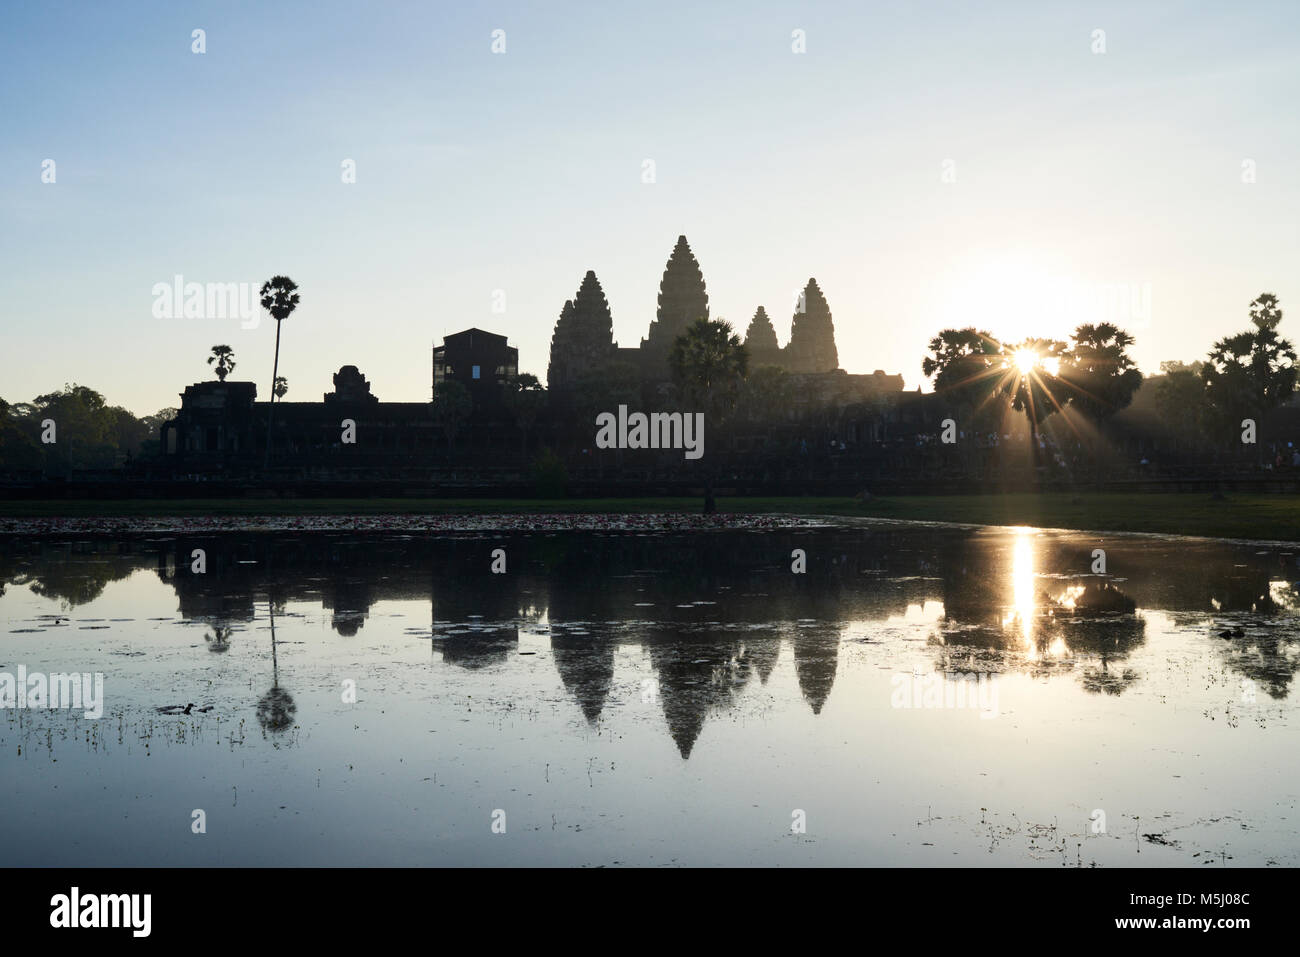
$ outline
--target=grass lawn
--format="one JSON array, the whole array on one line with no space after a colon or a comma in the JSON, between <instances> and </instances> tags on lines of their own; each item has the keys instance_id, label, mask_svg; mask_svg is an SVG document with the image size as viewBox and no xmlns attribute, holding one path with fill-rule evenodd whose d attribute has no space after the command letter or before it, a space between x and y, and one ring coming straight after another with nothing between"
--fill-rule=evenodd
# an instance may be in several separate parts
<instances>
[{"instance_id":1,"label":"grass lawn","mask_svg":"<svg viewBox=\"0 0 1300 957\"><path fill-rule=\"evenodd\" d=\"M718 511L769 514L835 515L990 525L1026 525L1095 530L1155 532L1250 539L1300 540L1300 496L1240 494L1217 501L1202 493L1031 494L880 497L861 502L846 497L718 498ZM534 500L530 499L302 499L19 501L0 502L0 516L68 517L125 516L488 513L515 512L697 512L702 506L700 498L667 498Z\"/></svg>"}]
</instances>

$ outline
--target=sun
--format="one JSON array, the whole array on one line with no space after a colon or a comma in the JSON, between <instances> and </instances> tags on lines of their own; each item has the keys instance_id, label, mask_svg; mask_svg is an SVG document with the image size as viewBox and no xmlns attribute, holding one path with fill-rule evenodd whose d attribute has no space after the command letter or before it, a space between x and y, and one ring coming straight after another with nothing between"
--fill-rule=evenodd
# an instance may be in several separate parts
<instances>
[{"instance_id":1,"label":"sun","mask_svg":"<svg viewBox=\"0 0 1300 957\"><path fill-rule=\"evenodd\" d=\"M1043 373L1051 377L1059 377L1060 369L1060 358L1053 356L1044 356L1034 349L1026 347L1016 350L1012 355L1012 363L1019 374L1023 377Z\"/></svg>"},{"instance_id":2,"label":"sun","mask_svg":"<svg viewBox=\"0 0 1300 957\"><path fill-rule=\"evenodd\" d=\"M1013 360L1017 369L1022 376L1026 376L1030 374L1040 362L1040 358L1039 354L1032 350L1027 348L1023 348L1016 351L1013 355Z\"/></svg>"}]
</instances>

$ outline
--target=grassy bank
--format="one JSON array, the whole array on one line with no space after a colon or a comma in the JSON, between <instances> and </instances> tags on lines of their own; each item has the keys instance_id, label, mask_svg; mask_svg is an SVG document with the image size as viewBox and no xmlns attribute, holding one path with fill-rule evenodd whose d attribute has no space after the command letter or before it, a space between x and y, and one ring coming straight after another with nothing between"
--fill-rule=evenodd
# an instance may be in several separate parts
<instances>
[{"instance_id":1,"label":"grassy bank","mask_svg":"<svg viewBox=\"0 0 1300 957\"><path fill-rule=\"evenodd\" d=\"M1065 528L1154 532L1252 539L1300 540L1300 496L1242 494L1216 501L1206 494L1145 493L892 496L860 502L850 498L719 498L719 511L765 514L835 515L991 525L1030 525ZM593 512L626 513L700 511L701 500L692 498L540 499L282 499L57 501L0 501L0 517L154 516L399 514L532 512L536 513Z\"/></svg>"}]
</instances>

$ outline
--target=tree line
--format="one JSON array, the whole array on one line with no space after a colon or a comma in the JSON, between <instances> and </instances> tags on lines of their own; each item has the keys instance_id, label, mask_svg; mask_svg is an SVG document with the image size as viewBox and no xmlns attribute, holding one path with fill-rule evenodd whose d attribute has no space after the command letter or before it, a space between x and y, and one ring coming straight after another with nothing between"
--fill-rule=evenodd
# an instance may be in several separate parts
<instances>
[{"instance_id":1,"label":"tree line","mask_svg":"<svg viewBox=\"0 0 1300 957\"><path fill-rule=\"evenodd\" d=\"M951 408L968 422L990 421L1007 408L1025 414L1034 436L1048 417L1071 408L1099 427L1129 404L1144 380L1130 353L1135 337L1111 323L1078 325L1068 341L1033 337L1016 342L1001 342L987 331L973 328L945 329L932 339L921 369ZM1291 397L1296 389L1296 351L1277 331L1283 315L1277 295L1263 292L1248 307L1250 328L1217 340L1203 361L1163 363L1154 401L1172 431L1189 444L1222 444L1223 437L1249 419L1257 421Z\"/></svg>"},{"instance_id":2,"label":"tree line","mask_svg":"<svg viewBox=\"0 0 1300 957\"><path fill-rule=\"evenodd\" d=\"M0 471L44 470L47 474L60 474L75 469L106 469L121 466L135 459L156 457L160 453L159 438L161 425L176 415L176 408L165 408L152 415L138 417L123 407L109 405L102 394L85 386L69 383L60 390L35 397L31 402L9 403L0 397Z\"/></svg>"}]
</instances>

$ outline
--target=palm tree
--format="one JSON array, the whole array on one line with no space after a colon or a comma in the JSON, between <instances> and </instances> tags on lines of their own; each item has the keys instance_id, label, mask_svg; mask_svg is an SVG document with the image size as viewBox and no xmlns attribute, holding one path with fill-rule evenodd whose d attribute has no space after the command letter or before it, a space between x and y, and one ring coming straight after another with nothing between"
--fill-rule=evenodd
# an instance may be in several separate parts
<instances>
[{"instance_id":1,"label":"palm tree","mask_svg":"<svg viewBox=\"0 0 1300 957\"><path fill-rule=\"evenodd\" d=\"M748 372L748 353L740 338L726 321L699 318L674 342L668 359L674 381L683 397L695 406L687 412L703 411L710 426L716 426L734 410L739 393ZM710 514L717 510L713 496L712 469L706 466L704 513Z\"/></svg>"},{"instance_id":2,"label":"palm tree","mask_svg":"<svg viewBox=\"0 0 1300 957\"><path fill-rule=\"evenodd\" d=\"M1004 343L1001 356L1005 372L998 381L998 393L1010 401L1011 408L1026 415L1030 429L1031 461L1036 468L1040 462L1039 448L1040 424L1055 412L1060 411L1070 399L1061 397L1059 385L1063 371L1068 371L1070 358L1066 343L1059 340L1032 337L1015 344Z\"/></svg>"},{"instance_id":3,"label":"palm tree","mask_svg":"<svg viewBox=\"0 0 1300 957\"><path fill-rule=\"evenodd\" d=\"M278 359L280 344L281 323L297 308L300 298L296 291L298 286L288 276L274 276L261 287L261 307L268 310L277 323L275 354L273 369L272 395L268 417L268 426L264 467L268 467L271 449L273 418L275 403L275 387L278 376Z\"/></svg>"},{"instance_id":4,"label":"palm tree","mask_svg":"<svg viewBox=\"0 0 1300 957\"><path fill-rule=\"evenodd\" d=\"M1082 324L1074 331L1066 362L1061 363L1060 380L1066 389L1070 406L1094 424L1092 458L1095 465L1097 486L1101 485L1103 470L1102 442L1105 425L1114 415L1129 405L1143 381L1142 373L1128 351L1135 341L1132 335L1110 323Z\"/></svg>"},{"instance_id":5,"label":"palm tree","mask_svg":"<svg viewBox=\"0 0 1300 957\"><path fill-rule=\"evenodd\" d=\"M461 383L454 380L446 380L438 386L431 405L431 415L442 428L448 440L449 454L454 452L454 437L460 426L471 413L473 406L472 396L467 388Z\"/></svg>"},{"instance_id":6,"label":"palm tree","mask_svg":"<svg viewBox=\"0 0 1300 957\"><path fill-rule=\"evenodd\" d=\"M1289 341L1278 336L1276 329L1283 316L1277 296L1271 293L1263 293L1250 304L1249 313L1254 328L1216 341L1200 371L1206 385L1206 397L1213 411L1220 421L1235 429L1244 417L1261 417L1293 395L1297 384L1297 353ZM1262 462L1263 444L1257 442L1257 449Z\"/></svg>"},{"instance_id":7,"label":"palm tree","mask_svg":"<svg viewBox=\"0 0 1300 957\"><path fill-rule=\"evenodd\" d=\"M282 399L287 394L288 388L287 378L283 376L276 376L274 384L273 393L277 399Z\"/></svg>"},{"instance_id":8,"label":"palm tree","mask_svg":"<svg viewBox=\"0 0 1300 957\"><path fill-rule=\"evenodd\" d=\"M228 374L233 371L236 365L233 350L230 345L214 345L211 350L212 354L206 359L209 365L216 363L215 370L219 380L223 382Z\"/></svg>"},{"instance_id":9,"label":"palm tree","mask_svg":"<svg viewBox=\"0 0 1300 957\"><path fill-rule=\"evenodd\" d=\"M505 385L503 395L504 404L514 419L521 432L522 452L525 460L527 456L527 435L545 404L547 396L546 392L535 375L524 373Z\"/></svg>"}]
</instances>

